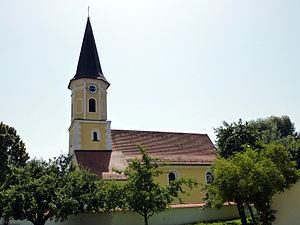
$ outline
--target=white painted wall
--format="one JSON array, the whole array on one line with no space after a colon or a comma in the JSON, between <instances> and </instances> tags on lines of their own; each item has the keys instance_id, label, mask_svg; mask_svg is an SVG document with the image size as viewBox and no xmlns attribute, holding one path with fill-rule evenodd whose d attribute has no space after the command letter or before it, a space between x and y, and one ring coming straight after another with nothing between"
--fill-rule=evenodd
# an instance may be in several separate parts
<instances>
[{"instance_id":1,"label":"white painted wall","mask_svg":"<svg viewBox=\"0 0 300 225\"><path fill-rule=\"evenodd\" d=\"M300 181L297 182L297 183L293 185L290 189L281 194L277 195L274 199L272 203L271 208L277 210L277 213L275 214L276 218L274 222L273 221L273 225L299 225L300 223Z\"/></svg>"},{"instance_id":2,"label":"white painted wall","mask_svg":"<svg viewBox=\"0 0 300 225\"><path fill-rule=\"evenodd\" d=\"M238 213L237 209L235 205L228 205L230 206L225 206L220 209L214 209L210 208L204 209L202 207L182 208L178 208L170 210L157 214L150 218L149 223L151 225L179 225L201 221L219 220L223 219L238 218ZM75 216L70 216L66 222L60 223L56 223L53 221L48 221L45 225L142 225L144 224L142 216L136 213L129 211L131 212L124 212L102 213L83 213L79 215ZM22 225L32 225L29 221L12 221L12 223Z\"/></svg>"}]
</instances>

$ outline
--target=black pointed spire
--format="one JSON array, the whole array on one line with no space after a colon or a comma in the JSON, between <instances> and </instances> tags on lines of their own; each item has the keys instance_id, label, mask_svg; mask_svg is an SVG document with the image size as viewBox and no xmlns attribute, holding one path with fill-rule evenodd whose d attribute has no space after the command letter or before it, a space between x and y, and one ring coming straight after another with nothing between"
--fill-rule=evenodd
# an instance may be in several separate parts
<instances>
[{"instance_id":1,"label":"black pointed spire","mask_svg":"<svg viewBox=\"0 0 300 225\"><path fill-rule=\"evenodd\" d=\"M105 78L102 71L98 54L91 25L89 17L88 17L85 31L81 49L80 56L78 61L77 70L75 75L73 79L85 78L89 78L100 79L104 81L109 84Z\"/></svg>"}]
</instances>

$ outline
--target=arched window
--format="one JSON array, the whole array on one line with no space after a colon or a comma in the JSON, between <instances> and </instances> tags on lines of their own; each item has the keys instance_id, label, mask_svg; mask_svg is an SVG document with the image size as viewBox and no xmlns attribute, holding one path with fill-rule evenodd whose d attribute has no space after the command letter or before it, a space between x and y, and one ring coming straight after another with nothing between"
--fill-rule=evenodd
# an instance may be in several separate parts
<instances>
[{"instance_id":1,"label":"arched window","mask_svg":"<svg viewBox=\"0 0 300 225\"><path fill-rule=\"evenodd\" d=\"M212 183L213 179L213 175L211 171L207 171L206 174L206 183L208 184Z\"/></svg>"},{"instance_id":2,"label":"arched window","mask_svg":"<svg viewBox=\"0 0 300 225\"><path fill-rule=\"evenodd\" d=\"M168 174L169 180L169 184L172 180L173 182L176 178L175 179L175 174L172 172Z\"/></svg>"},{"instance_id":3,"label":"arched window","mask_svg":"<svg viewBox=\"0 0 300 225\"><path fill-rule=\"evenodd\" d=\"M93 132L93 141L99 141L98 138L97 132Z\"/></svg>"},{"instance_id":4,"label":"arched window","mask_svg":"<svg viewBox=\"0 0 300 225\"><path fill-rule=\"evenodd\" d=\"M176 171L171 171L173 172L168 173L168 182L169 184L173 181L177 179L178 179L178 175Z\"/></svg>"},{"instance_id":5,"label":"arched window","mask_svg":"<svg viewBox=\"0 0 300 225\"><path fill-rule=\"evenodd\" d=\"M96 100L92 98L90 98L89 101L89 112L96 112Z\"/></svg>"},{"instance_id":6,"label":"arched window","mask_svg":"<svg viewBox=\"0 0 300 225\"><path fill-rule=\"evenodd\" d=\"M95 128L91 130L91 139L94 143L96 141L99 142L100 140L100 130L97 128Z\"/></svg>"}]
</instances>

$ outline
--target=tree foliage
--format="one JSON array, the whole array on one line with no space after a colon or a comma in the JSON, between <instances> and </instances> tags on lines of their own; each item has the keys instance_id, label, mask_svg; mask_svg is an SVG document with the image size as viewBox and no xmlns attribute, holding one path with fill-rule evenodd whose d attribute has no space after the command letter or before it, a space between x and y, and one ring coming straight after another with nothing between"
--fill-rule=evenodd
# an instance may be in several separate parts
<instances>
[{"instance_id":1,"label":"tree foliage","mask_svg":"<svg viewBox=\"0 0 300 225\"><path fill-rule=\"evenodd\" d=\"M263 119L259 119L243 123L242 120L229 124L223 121L223 125L215 130L217 138L216 143L220 158L219 158L214 166L214 181L208 188L209 197L208 202L215 206L219 206L226 201L235 201L238 207L242 222L246 223L243 206L246 205L254 204L264 224L269 224L273 216L273 212L270 208L270 202L273 195L288 188L296 179L294 163L290 161L297 161L297 168L300 168L300 146L299 135L295 131L295 127L288 116L277 117L273 116Z\"/></svg>"},{"instance_id":2,"label":"tree foliage","mask_svg":"<svg viewBox=\"0 0 300 225\"><path fill-rule=\"evenodd\" d=\"M66 219L68 215L80 213L86 207L93 207L91 201L94 190L99 189L99 181L98 177L83 170L76 170L70 166L68 157L62 156L55 160L47 162L40 160L32 160L23 167L13 167L11 174L7 177L6 181L0 190L0 194L1 198L0 207L3 211L3 217L29 221L36 225L44 225L48 219L54 219L57 221L62 221Z\"/></svg>"},{"instance_id":3,"label":"tree foliage","mask_svg":"<svg viewBox=\"0 0 300 225\"><path fill-rule=\"evenodd\" d=\"M244 152L239 152L227 159L223 158L218 158L212 168L214 176L213 182L207 186L208 199L206 200L214 207L221 207L223 203L232 201L236 202L241 218L243 224L247 223L245 219L243 206L253 204L257 211L261 222L265 225L269 225L274 217L274 212L271 210L270 205L272 198L275 194L284 191L296 182L299 176L294 164L290 160L290 156L285 146L274 143L267 145L260 145L259 149L247 148L246 147Z\"/></svg>"},{"instance_id":4,"label":"tree foliage","mask_svg":"<svg viewBox=\"0 0 300 225\"><path fill-rule=\"evenodd\" d=\"M300 169L300 139L295 139L297 140L293 140L290 144L289 146L288 144L288 149L292 156L292 158L296 163L297 169Z\"/></svg>"},{"instance_id":5,"label":"tree foliage","mask_svg":"<svg viewBox=\"0 0 300 225\"><path fill-rule=\"evenodd\" d=\"M11 172L11 168L14 166L24 166L29 157L26 151L25 145L19 136L14 128L7 125L2 122L0 124L0 187L4 182L6 178ZM2 216L2 210L0 205L0 219ZM0 204L2 200L3 202L3 200L0 195Z\"/></svg>"},{"instance_id":6,"label":"tree foliage","mask_svg":"<svg viewBox=\"0 0 300 225\"><path fill-rule=\"evenodd\" d=\"M197 183L196 181L190 178L181 178L174 181L168 186L162 186L153 179L165 172L158 168L169 165L165 163L160 163L157 158L153 158L148 155L145 148L139 145L138 144L138 149L141 155L141 159L136 158L130 161L128 168L124 171L117 171L123 173L128 176L128 180L124 185L124 201L122 207L124 209L129 209L134 211L138 213L143 216L145 225L148 225L148 219L154 214L166 210L168 206L172 203L175 198L181 199L180 197L180 193L185 193L183 186L184 185L192 189Z\"/></svg>"},{"instance_id":7,"label":"tree foliage","mask_svg":"<svg viewBox=\"0 0 300 225\"><path fill-rule=\"evenodd\" d=\"M233 155L237 152L243 152L244 150L243 145L254 148L258 147L257 142L261 142L265 144L269 144L273 142L279 143L287 147L288 151L292 154L293 160L297 162L297 168L300 169L300 161L299 134L295 130L295 126L288 116L271 116L266 118L262 118L243 123L241 119L237 122L238 123L234 122L230 124L224 121L222 126L215 129L216 137L217 137L216 144L219 156L226 158Z\"/></svg>"},{"instance_id":8,"label":"tree foliage","mask_svg":"<svg viewBox=\"0 0 300 225\"><path fill-rule=\"evenodd\" d=\"M253 120L249 122L249 126L252 127L257 130L261 141L266 144L269 144L273 142L278 142L290 144L297 136L297 134L295 131L295 126L288 116L280 116L282 117L275 116L271 116L264 119L261 118L256 120Z\"/></svg>"},{"instance_id":9,"label":"tree foliage","mask_svg":"<svg viewBox=\"0 0 300 225\"><path fill-rule=\"evenodd\" d=\"M222 126L219 127L215 129L215 131L217 139L216 143L218 152L221 157L227 158L233 155L237 152L241 152L245 149L241 146L246 144L250 147L255 147L256 143L259 139L259 135L257 131L253 126L249 126L247 122L243 123L241 119L237 122L239 123L234 122L230 124L224 121Z\"/></svg>"},{"instance_id":10,"label":"tree foliage","mask_svg":"<svg viewBox=\"0 0 300 225\"><path fill-rule=\"evenodd\" d=\"M12 166L24 166L26 162L29 158L28 153L27 155L25 145L22 141L14 128L4 124L2 121L0 124L0 184L3 183L7 175L9 174L11 165Z\"/></svg>"}]
</instances>

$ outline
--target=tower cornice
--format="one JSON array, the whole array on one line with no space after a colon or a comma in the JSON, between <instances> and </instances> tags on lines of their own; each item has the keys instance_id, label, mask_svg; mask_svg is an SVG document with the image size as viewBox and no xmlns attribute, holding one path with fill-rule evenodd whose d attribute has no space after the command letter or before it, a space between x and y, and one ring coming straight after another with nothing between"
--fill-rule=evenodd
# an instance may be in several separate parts
<instances>
[{"instance_id":1,"label":"tower cornice","mask_svg":"<svg viewBox=\"0 0 300 225\"><path fill-rule=\"evenodd\" d=\"M88 123L103 124L111 124L111 121L105 120L106 121L102 120L95 120L79 119L74 119L71 124L69 128L67 129L70 131L72 127L76 122L83 123Z\"/></svg>"}]
</instances>

